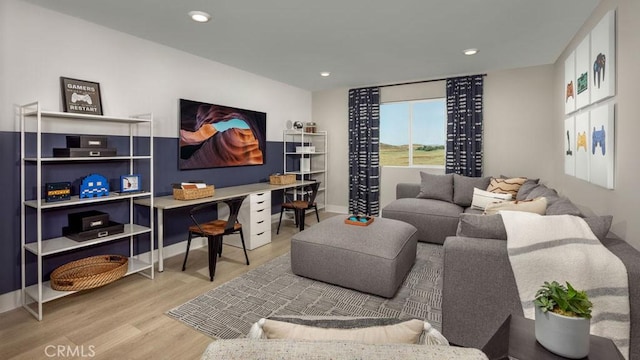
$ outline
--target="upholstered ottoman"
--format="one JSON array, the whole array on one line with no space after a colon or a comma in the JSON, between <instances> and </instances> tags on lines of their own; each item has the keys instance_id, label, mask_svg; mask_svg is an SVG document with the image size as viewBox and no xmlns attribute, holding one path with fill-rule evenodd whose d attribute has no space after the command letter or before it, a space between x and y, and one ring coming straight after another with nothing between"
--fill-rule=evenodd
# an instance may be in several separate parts
<instances>
[{"instance_id":1,"label":"upholstered ottoman","mask_svg":"<svg viewBox=\"0 0 640 360\"><path fill-rule=\"evenodd\" d=\"M394 295L414 263L416 255L417 237L417 229L412 225L393 219L377 218L367 226L348 225L344 223L346 215L329 218L293 236L291 242L291 266L294 274L389 298Z\"/></svg>"}]
</instances>

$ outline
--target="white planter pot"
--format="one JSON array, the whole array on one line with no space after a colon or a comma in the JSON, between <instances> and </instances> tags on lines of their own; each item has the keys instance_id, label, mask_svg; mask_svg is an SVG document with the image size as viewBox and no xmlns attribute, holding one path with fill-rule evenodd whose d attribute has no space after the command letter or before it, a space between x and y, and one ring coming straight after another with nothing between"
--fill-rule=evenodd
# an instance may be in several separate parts
<instances>
[{"instance_id":1,"label":"white planter pot","mask_svg":"<svg viewBox=\"0 0 640 360\"><path fill-rule=\"evenodd\" d=\"M586 357L589 352L590 319L563 316L549 311L545 313L541 311L538 307L535 307L535 335L538 342L549 351L558 355L573 359L578 359Z\"/></svg>"}]
</instances>

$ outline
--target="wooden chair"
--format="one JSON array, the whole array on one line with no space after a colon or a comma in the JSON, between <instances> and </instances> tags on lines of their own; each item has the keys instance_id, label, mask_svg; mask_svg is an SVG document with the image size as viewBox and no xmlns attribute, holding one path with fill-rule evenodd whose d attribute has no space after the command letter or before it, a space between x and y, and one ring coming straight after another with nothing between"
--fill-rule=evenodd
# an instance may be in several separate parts
<instances>
[{"instance_id":1,"label":"wooden chair","mask_svg":"<svg viewBox=\"0 0 640 360\"><path fill-rule=\"evenodd\" d=\"M208 250L209 270L210 280L213 281L217 260L217 255L221 257L222 249L222 240L223 236L239 232L247 265L249 265L249 261L244 240L242 229L242 224L237 221L237 217L242 203L246 196L244 196L222 201L229 206L229 216L227 220L213 220L202 224L197 221L195 217L196 214L207 208L217 206L217 203L208 203L193 208L190 212L190 217L194 224L189 229L187 248L183 264L182 271L185 271L188 256L192 238L194 235L198 236L207 237L208 243Z\"/></svg>"},{"instance_id":2,"label":"wooden chair","mask_svg":"<svg viewBox=\"0 0 640 360\"><path fill-rule=\"evenodd\" d=\"M278 235L282 219L283 212L286 210L293 210L295 214L294 217L296 225L299 227L300 231L304 231L304 221L307 210L315 210L317 221L320 222L317 205L315 201L320 184L320 182L315 182L311 184L303 186L302 191L302 199L298 200L293 200L293 199L286 201L282 204L277 231Z\"/></svg>"}]
</instances>

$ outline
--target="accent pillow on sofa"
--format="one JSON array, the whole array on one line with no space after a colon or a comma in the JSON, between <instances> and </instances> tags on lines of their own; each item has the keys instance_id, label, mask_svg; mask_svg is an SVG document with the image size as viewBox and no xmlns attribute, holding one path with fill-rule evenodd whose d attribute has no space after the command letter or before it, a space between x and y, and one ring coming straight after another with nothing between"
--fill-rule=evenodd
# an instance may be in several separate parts
<instances>
[{"instance_id":1,"label":"accent pillow on sofa","mask_svg":"<svg viewBox=\"0 0 640 360\"><path fill-rule=\"evenodd\" d=\"M540 180L538 179L527 179L522 185L519 189L515 199L518 200L525 200L526 198L532 190L539 186L538 182Z\"/></svg>"},{"instance_id":2,"label":"accent pillow on sofa","mask_svg":"<svg viewBox=\"0 0 640 360\"><path fill-rule=\"evenodd\" d=\"M253 325L248 336L250 338L311 340L318 341L343 340L374 344L402 343L411 344L433 344L448 345L447 340L426 321L415 319L403 320L392 318L362 318L340 317L290 317L280 316L266 319L261 319Z\"/></svg>"},{"instance_id":3,"label":"accent pillow on sofa","mask_svg":"<svg viewBox=\"0 0 640 360\"><path fill-rule=\"evenodd\" d=\"M559 198L559 199L547 207L546 215L562 215L564 214L578 216L583 216L583 215L579 208L568 199L569 198Z\"/></svg>"},{"instance_id":4,"label":"accent pillow on sofa","mask_svg":"<svg viewBox=\"0 0 640 360\"><path fill-rule=\"evenodd\" d=\"M511 194L513 199L516 197L519 189L528 179L523 177L516 178L492 178L489 185L485 190L496 193L502 193Z\"/></svg>"},{"instance_id":5,"label":"accent pillow on sofa","mask_svg":"<svg viewBox=\"0 0 640 360\"><path fill-rule=\"evenodd\" d=\"M489 185L491 177L471 177L454 174L453 177L453 202L459 206L468 207L472 204L474 188L486 189Z\"/></svg>"},{"instance_id":6,"label":"accent pillow on sofa","mask_svg":"<svg viewBox=\"0 0 640 360\"><path fill-rule=\"evenodd\" d=\"M472 204L471 205L472 208L477 209L484 210L489 203L495 202L499 202L508 201L512 199L512 194L506 194L496 193L474 188Z\"/></svg>"},{"instance_id":7,"label":"accent pillow on sofa","mask_svg":"<svg viewBox=\"0 0 640 360\"><path fill-rule=\"evenodd\" d=\"M545 197L541 197L537 199L517 201L519 200L511 201L507 201L499 203L491 203L486 206L485 210L485 214L488 215L497 214L500 210L519 211L535 213L541 215L545 215L547 210L547 202Z\"/></svg>"},{"instance_id":8,"label":"accent pillow on sofa","mask_svg":"<svg viewBox=\"0 0 640 360\"><path fill-rule=\"evenodd\" d=\"M417 198L432 199L445 201L449 202L453 202L453 175L451 174L441 175L431 174L424 172L420 172L421 179L420 192L417 196Z\"/></svg>"}]
</instances>

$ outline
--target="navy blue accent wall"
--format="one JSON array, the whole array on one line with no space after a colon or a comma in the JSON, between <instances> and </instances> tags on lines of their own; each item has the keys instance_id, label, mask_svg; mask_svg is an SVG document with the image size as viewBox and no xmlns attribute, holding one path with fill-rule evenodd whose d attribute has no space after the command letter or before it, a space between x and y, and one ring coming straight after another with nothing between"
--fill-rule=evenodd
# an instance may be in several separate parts
<instances>
[{"instance_id":1,"label":"navy blue accent wall","mask_svg":"<svg viewBox=\"0 0 640 360\"><path fill-rule=\"evenodd\" d=\"M269 174L281 172L283 168L283 142L267 142L265 165L179 171L178 166L178 138L155 137L154 142L154 183L156 196L168 195L172 193L171 183L193 180L202 180L218 188L260 182L268 182ZM2 202L0 209L0 228L2 232L0 243L0 294L20 289L20 133L0 131L0 187L3 191ZM128 173L128 162L83 163L74 162L47 164L43 176L43 182L72 181L72 193L77 194L79 181L86 175L97 172L109 179L111 190L119 190L119 176ZM77 206L44 210L43 231L44 238L62 236L62 226L67 226L67 214L94 209L109 213L112 220L119 222L128 222L128 203L115 201L91 206ZM128 238L123 240L47 257L44 263L45 280L53 269L72 260L99 254L128 254ZM189 225L188 208L165 211L165 246L186 240L186 230ZM42 140L44 156L52 155L52 147L66 147L65 135L45 134ZM26 169L27 187L27 199L33 199L36 195L35 175L36 165L28 165ZM116 147L120 155L128 152L128 137L109 136L109 147ZM27 252L27 284L37 281L36 257ZM148 210L143 207L136 207L134 215L139 223L149 224ZM135 253L149 252L148 237L135 242ZM272 213L279 212L282 197L281 192L273 192L272 197ZM148 139L142 138L134 141L134 148L148 149ZM28 224L35 224L36 210L27 209ZM144 189L149 187L149 173L141 174ZM35 227L27 227L27 239L35 239ZM35 149L27 149L27 156L35 156ZM140 164L142 168L147 168L147 164Z\"/></svg>"}]
</instances>

